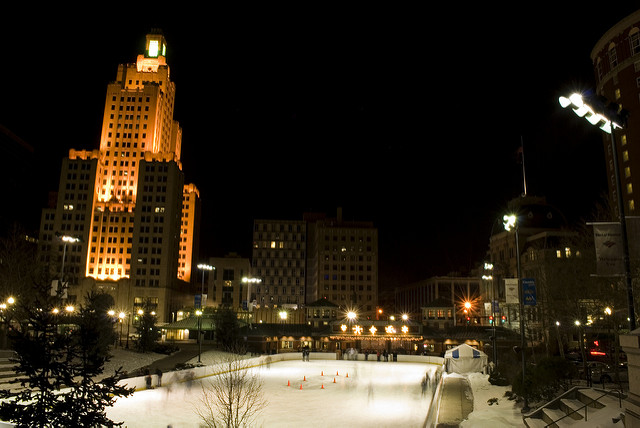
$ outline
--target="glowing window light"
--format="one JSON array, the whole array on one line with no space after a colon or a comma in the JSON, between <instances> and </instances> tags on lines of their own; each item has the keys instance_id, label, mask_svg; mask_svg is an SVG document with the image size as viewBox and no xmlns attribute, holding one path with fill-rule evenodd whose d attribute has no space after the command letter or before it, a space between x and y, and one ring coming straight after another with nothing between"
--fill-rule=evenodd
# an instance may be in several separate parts
<instances>
[{"instance_id":1,"label":"glowing window light","mask_svg":"<svg viewBox=\"0 0 640 428\"><path fill-rule=\"evenodd\" d=\"M157 40L151 40L149 44L149 52L148 50L149 57L157 57L158 55L158 51L159 47L158 42Z\"/></svg>"}]
</instances>

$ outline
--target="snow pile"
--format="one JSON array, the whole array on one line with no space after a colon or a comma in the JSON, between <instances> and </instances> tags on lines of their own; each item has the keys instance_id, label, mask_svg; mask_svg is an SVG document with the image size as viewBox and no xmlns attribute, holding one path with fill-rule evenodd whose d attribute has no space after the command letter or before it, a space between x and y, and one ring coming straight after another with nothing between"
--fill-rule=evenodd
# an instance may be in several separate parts
<instances>
[{"instance_id":1,"label":"snow pile","mask_svg":"<svg viewBox=\"0 0 640 428\"><path fill-rule=\"evenodd\" d=\"M505 396L505 392L511 390L511 386L496 386L491 384L488 379L490 376L479 373L469 373L466 376L470 384L474 397L474 408L473 412L469 414L468 419L461 423L459 427L481 427L502 428L522 427L526 426L523 421L521 411L521 407L516 406L515 400L510 400Z\"/></svg>"},{"instance_id":2,"label":"snow pile","mask_svg":"<svg viewBox=\"0 0 640 428\"><path fill-rule=\"evenodd\" d=\"M116 369L122 367L120 371L131 373L140 368L150 365L155 361L165 357L168 355L156 353L140 353L135 351L122 348L116 348L110 350L112 357L110 361L105 364L102 378L113 375Z\"/></svg>"}]
</instances>

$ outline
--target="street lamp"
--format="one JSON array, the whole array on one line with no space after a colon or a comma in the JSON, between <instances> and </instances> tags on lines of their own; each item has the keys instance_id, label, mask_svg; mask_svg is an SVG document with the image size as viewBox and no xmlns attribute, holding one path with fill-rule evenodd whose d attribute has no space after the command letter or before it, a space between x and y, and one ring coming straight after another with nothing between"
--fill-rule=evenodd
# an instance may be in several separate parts
<instances>
[{"instance_id":1,"label":"street lamp","mask_svg":"<svg viewBox=\"0 0 640 428\"><path fill-rule=\"evenodd\" d=\"M63 289L64 285L64 267L65 263L67 246L69 243L74 244L80 242L80 238L75 236L67 235L62 235L56 232L56 236L62 240L64 244L63 245L63 253L61 265L60 282L60 286L63 291L62 294L64 298L66 293L66 288ZM53 289L52 294L53 296Z\"/></svg>"},{"instance_id":2,"label":"street lamp","mask_svg":"<svg viewBox=\"0 0 640 428\"><path fill-rule=\"evenodd\" d=\"M493 271L494 267L492 263L486 262L484 264L484 269L485 273L482 277L483 281L484 280L491 283L491 308L492 330L492 339L493 361L494 365L497 366L497 351L496 347L497 343L496 336L496 323L497 319L495 311L496 307L496 296L494 283L493 278Z\"/></svg>"},{"instance_id":3,"label":"street lamp","mask_svg":"<svg viewBox=\"0 0 640 428\"><path fill-rule=\"evenodd\" d=\"M519 243L519 224L517 216L513 214L509 215L503 215L503 221L505 230L508 231L514 230L516 249L517 279L519 299L520 325L521 347L522 380L523 392L525 387L526 351L525 324L524 305L521 275L521 269ZM527 412L529 409L527 399L525 393L523 398L524 400L522 412Z\"/></svg>"},{"instance_id":4,"label":"street lamp","mask_svg":"<svg viewBox=\"0 0 640 428\"><path fill-rule=\"evenodd\" d=\"M197 318L198 336L198 363L202 362L201 361L201 348L202 344L201 335L201 324L202 312L201 310L197 310L196 309L195 314Z\"/></svg>"},{"instance_id":5,"label":"street lamp","mask_svg":"<svg viewBox=\"0 0 640 428\"><path fill-rule=\"evenodd\" d=\"M120 324L120 335L119 337L120 347L122 347L122 341L123 325L124 317L125 319L126 315L124 312L120 312L118 315L119 320Z\"/></svg>"},{"instance_id":6,"label":"street lamp","mask_svg":"<svg viewBox=\"0 0 640 428\"><path fill-rule=\"evenodd\" d=\"M281 333L284 338L284 325L286 322L288 314L287 313L284 309L279 312L279 316L281 321ZM276 347L277 351L278 349L278 344Z\"/></svg>"},{"instance_id":7,"label":"street lamp","mask_svg":"<svg viewBox=\"0 0 640 428\"><path fill-rule=\"evenodd\" d=\"M560 335L559 330L560 322L558 321L555 322L556 327L557 341L558 341L559 351L562 359L564 359L564 351L563 346Z\"/></svg>"},{"instance_id":8,"label":"street lamp","mask_svg":"<svg viewBox=\"0 0 640 428\"><path fill-rule=\"evenodd\" d=\"M210 271L214 269L216 269L212 266L207 264L198 264L197 267L198 269L202 270L202 276L200 305L201 309L203 305L202 305L204 297L204 287L205 275L205 271Z\"/></svg>"},{"instance_id":9,"label":"street lamp","mask_svg":"<svg viewBox=\"0 0 640 428\"><path fill-rule=\"evenodd\" d=\"M617 204L622 240L624 271L626 286L630 332L636 329L636 321L633 296L632 281L630 271L630 261L625 213L622 197L622 187L618 162L618 156L614 129L623 129L626 124L628 112L615 103L609 103L604 97L588 98L594 105L587 104L581 94L574 93L568 97L559 97L560 105L564 108L571 107L578 116L583 117L593 125L598 127L605 132L611 135L611 148L613 167L615 178Z\"/></svg>"},{"instance_id":10,"label":"street lamp","mask_svg":"<svg viewBox=\"0 0 640 428\"><path fill-rule=\"evenodd\" d=\"M250 311L252 310L251 299L251 285L254 284L258 284L262 282L262 279L260 278L247 277L243 277L241 281L247 285L247 310Z\"/></svg>"}]
</instances>

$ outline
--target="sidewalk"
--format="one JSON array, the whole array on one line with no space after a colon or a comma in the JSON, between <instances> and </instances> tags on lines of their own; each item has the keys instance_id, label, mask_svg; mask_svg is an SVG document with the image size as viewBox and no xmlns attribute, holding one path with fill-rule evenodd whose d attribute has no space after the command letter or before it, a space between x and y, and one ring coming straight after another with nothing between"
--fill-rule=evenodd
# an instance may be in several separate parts
<instances>
[{"instance_id":1,"label":"sidewalk","mask_svg":"<svg viewBox=\"0 0 640 428\"><path fill-rule=\"evenodd\" d=\"M441 428L458 427L461 422L473 411L473 394L470 385L466 378L460 377L450 377L448 376L443 379L442 392L439 408L438 419L436 423L436 428Z\"/></svg>"},{"instance_id":2,"label":"sidewalk","mask_svg":"<svg viewBox=\"0 0 640 428\"><path fill-rule=\"evenodd\" d=\"M197 358L199 351L198 345L193 343L179 343L179 351L155 361L147 367L151 373L155 373L156 369L160 369L162 372L166 372L174 370L176 365L185 363L194 358ZM202 349L202 353L214 348L212 345L203 344Z\"/></svg>"}]
</instances>

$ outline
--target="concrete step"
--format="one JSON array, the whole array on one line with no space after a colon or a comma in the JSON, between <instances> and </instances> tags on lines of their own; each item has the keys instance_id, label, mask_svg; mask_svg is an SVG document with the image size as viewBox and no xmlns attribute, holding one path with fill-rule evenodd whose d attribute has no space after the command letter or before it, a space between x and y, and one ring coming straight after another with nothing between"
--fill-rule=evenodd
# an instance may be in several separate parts
<instances>
[{"instance_id":1,"label":"concrete step","mask_svg":"<svg viewBox=\"0 0 640 428\"><path fill-rule=\"evenodd\" d=\"M563 411L559 409L545 408L543 411L543 415L542 419L549 424L554 423L554 426L561 427L568 427L573 425L577 422L570 417Z\"/></svg>"}]
</instances>

